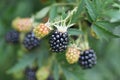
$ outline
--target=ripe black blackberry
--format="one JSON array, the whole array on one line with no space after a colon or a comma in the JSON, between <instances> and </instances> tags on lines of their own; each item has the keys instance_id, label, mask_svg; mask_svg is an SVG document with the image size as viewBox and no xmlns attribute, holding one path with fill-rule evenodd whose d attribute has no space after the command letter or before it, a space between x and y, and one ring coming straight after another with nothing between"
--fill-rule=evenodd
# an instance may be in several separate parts
<instances>
[{"instance_id":1,"label":"ripe black blackberry","mask_svg":"<svg viewBox=\"0 0 120 80\"><path fill-rule=\"evenodd\" d=\"M23 42L24 45L26 49L30 50L38 46L39 46L39 44L40 40L36 38L32 32L29 32L25 37L24 41Z\"/></svg>"},{"instance_id":2,"label":"ripe black blackberry","mask_svg":"<svg viewBox=\"0 0 120 80\"><path fill-rule=\"evenodd\" d=\"M78 62L83 69L88 69L93 67L96 63L96 56L94 50L90 49L91 50L86 50L82 53L80 55L79 61Z\"/></svg>"},{"instance_id":3,"label":"ripe black blackberry","mask_svg":"<svg viewBox=\"0 0 120 80\"><path fill-rule=\"evenodd\" d=\"M16 30L12 30L8 32L5 37L6 41L11 43L15 43L19 42L19 32L15 31Z\"/></svg>"},{"instance_id":4,"label":"ripe black blackberry","mask_svg":"<svg viewBox=\"0 0 120 80\"><path fill-rule=\"evenodd\" d=\"M37 80L36 77L36 73L37 69L35 68L26 68L25 73L27 80Z\"/></svg>"},{"instance_id":5,"label":"ripe black blackberry","mask_svg":"<svg viewBox=\"0 0 120 80\"><path fill-rule=\"evenodd\" d=\"M52 34L50 38L50 42L51 50L54 52L61 52L65 50L66 50L68 43L68 33L66 32L61 32L57 30L55 30Z\"/></svg>"}]
</instances>

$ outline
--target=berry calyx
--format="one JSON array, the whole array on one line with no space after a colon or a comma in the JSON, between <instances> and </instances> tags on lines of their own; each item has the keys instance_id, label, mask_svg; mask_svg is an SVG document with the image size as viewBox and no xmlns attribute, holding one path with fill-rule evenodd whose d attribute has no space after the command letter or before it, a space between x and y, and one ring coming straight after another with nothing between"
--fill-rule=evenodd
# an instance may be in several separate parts
<instances>
[{"instance_id":1,"label":"berry calyx","mask_svg":"<svg viewBox=\"0 0 120 80\"><path fill-rule=\"evenodd\" d=\"M79 50L73 47L69 47L67 50L66 55L66 59L70 65L71 64L72 64L77 62L79 58L80 52Z\"/></svg>"},{"instance_id":2,"label":"berry calyx","mask_svg":"<svg viewBox=\"0 0 120 80\"><path fill-rule=\"evenodd\" d=\"M30 18L15 18L17 19L13 20L12 24L13 28L19 31L20 32L29 32L32 28L33 20Z\"/></svg>"},{"instance_id":3,"label":"berry calyx","mask_svg":"<svg viewBox=\"0 0 120 80\"><path fill-rule=\"evenodd\" d=\"M16 30L12 30L8 32L5 37L6 41L10 43L15 43L19 42L19 32L15 31Z\"/></svg>"},{"instance_id":4,"label":"berry calyx","mask_svg":"<svg viewBox=\"0 0 120 80\"><path fill-rule=\"evenodd\" d=\"M33 29L33 32L36 37L40 39L41 38L47 35L48 33L49 35L50 29L47 27L48 26L43 23L40 23L38 26Z\"/></svg>"},{"instance_id":5,"label":"berry calyx","mask_svg":"<svg viewBox=\"0 0 120 80\"><path fill-rule=\"evenodd\" d=\"M68 42L68 33L67 32L63 33L58 31L59 30L55 30L55 32L54 30L50 37L50 41L49 39L50 43L50 46L52 51L55 52L61 52L66 50L69 40Z\"/></svg>"},{"instance_id":6,"label":"berry calyx","mask_svg":"<svg viewBox=\"0 0 120 80\"><path fill-rule=\"evenodd\" d=\"M93 67L96 63L97 61L96 60L96 56L94 50L90 49L89 50L85 50L84 52L80 54L79 61L78 62L80 66L84 69L88 69Z\"/></svg>"},{"instance_id":7,"label":"berry calyx","mask_svg":"<svg viewBox=\"0 0 120 80\"><path fill-rule=\"evenodd\" d=\"M32 32L31 32L27 33L27 34L24 39L23 43L26 49L30 50L34 48L39 46L39 44L40 40L36 38Z\"/></svg>"}]
</instances>

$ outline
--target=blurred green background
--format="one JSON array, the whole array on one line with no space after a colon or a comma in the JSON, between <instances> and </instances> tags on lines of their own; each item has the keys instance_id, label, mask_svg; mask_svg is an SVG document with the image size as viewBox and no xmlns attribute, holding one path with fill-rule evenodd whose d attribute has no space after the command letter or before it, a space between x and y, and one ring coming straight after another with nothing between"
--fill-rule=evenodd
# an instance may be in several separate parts
<instances>
[{"instance_id":1,"label":"blurred green background","mask_svg":"<svg viewBox=\"0 0 120 80\"><path fill-rule=\"evenodd\" d=\"M5 42L4 37L6 32L11 29L11 21L15 18L19 16L22 17L29 17L33 14L34 14L45 6L50 5L51 5L53 0L0 0L0 80L14 80L14 77L12 75L8 74L6 74L6 71L12 67L15 62L16 64L18 58L16 53L19 53L19 51L14 51L18 49L15 48L20 48L17 46L9 45ZM98 62L95 68L91 69L92 70L87 70L83 71L84 75L78 75L82 77L83 77L84 80L119 80L120 78L120 39L109 39L109 41L103 40L99 40L91 38L90 39L90 44L95 51L96 51L98 58ZM120 35L120 26L119 26L115 28L114 33ZM81 78L80 80L82 80Z\"/></svg>"}]
</instances>

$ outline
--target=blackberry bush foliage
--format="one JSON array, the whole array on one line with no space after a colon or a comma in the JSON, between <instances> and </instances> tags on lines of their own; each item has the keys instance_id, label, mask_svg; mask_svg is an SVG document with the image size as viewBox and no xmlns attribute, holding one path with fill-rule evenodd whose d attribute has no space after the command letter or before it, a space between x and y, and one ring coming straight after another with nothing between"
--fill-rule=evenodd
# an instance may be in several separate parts
<instances>
[{"instance_id":1,"label":"blackberry bush foliage","mask_svg":"<svg viewBox=\"0 0 120 80\"><path fill-rule=\"evenodd\" d=\"M27 14L28 18L23 18L19 17L14 19L12 22L12 27L14 30L7 33L5 37L7 42L14 43L20 42L18 43L22 45L20 45L19 50L15 50L16 57L18 58L18 62L14 67L9 70L8 69L8 73L15 73L20 71L21 72L29 66L30 67L38 66L39 68L36 72L32 69L27 69L26 74L29 80L58 80L61 78L64 80L83 80L82 78L84 74L83 72L82 74L83 69L87 69L86 70L91 68L95 69L97 67L93 67L96 65L97 59L95 59L100 57L95 55L101 53L96 50L103 51L104 52L102 48L101 47L102 44L99 45L100 41L98 40L107 40L112 38L116 38L120 37L120 36L115 34L114 32L114 28L119 25L119 16L116 15L119 14L118 5L112 3L112 0L60 0L58 1L54 0L52 1L48 0L44 0L46 1L44 5L41 4L44 8L39 11L35 14L32 14L31 16ZM115 14L118 18L118 20L112 16L110 15ZM53 78L49 77L52 73ZM8 50L12 49L10 47L6 49ZM3 48L0 48L0 53ZM97 49L98 45L100 49ZM94 73L94 69L91 74ZM112 9L107 9L110 7ZM27 50L24 49L25 46ZM55 54L55 53L59 53L60 54ZM33 11L35 10L30 10Z\"/></svg>"}]
</instances>

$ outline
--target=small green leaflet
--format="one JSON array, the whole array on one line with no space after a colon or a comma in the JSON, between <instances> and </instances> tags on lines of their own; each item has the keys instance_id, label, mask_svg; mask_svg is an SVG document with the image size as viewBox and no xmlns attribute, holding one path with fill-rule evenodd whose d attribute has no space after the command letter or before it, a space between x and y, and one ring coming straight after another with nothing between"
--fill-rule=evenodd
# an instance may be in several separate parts
<instances>
[{"instance_id":1,"label":"small green leaflet","mask_svg":"<svg viewBox=\"0 0 120 80\"><path fill-rule=\"evenodd\" d=\"M83 32L77 29L71 29L73 28L69 29L68 30L68 34L71 35L78 35L83 34Z\"/></svg>"},{"instance_id":2,"label":"small green leaflet","mask_svg":"<svg viewBox=\"0 0 120 80\"><path fill-rule=\"evenodd\" d=\"M120 36L116 35L112 32L111 32L108 30L104 28L97 24L93 24L92 27L92 28L98 36L100 39L104 39L108 40L108 37L116 38L120 38Z\"/></svg>"},{"instance_id":3,"label":"small green leaflet","mask_svg":"<svg viewBox=\"0 0 120 80\"><path fill-rule=\"evenodd\" d=\"M92 2L91 4L90 0L85 0L86 7L88 12L90 16L93 21L96 21L97 15L96 14L95 7L94 9Z\"/></svg>"},{"instance_id":4,"label":"small green leaflet","mask_svg":"<svg viewBox=\"0 0 120 80\"><path fill-rule=\"evenodd\" d=\"M66 69L62 68L64 74L66 78L66 80L79 80L79 79L75 74L71 72Z\"/></svg>"},{"instance_id":5,"label":"small green leaflet","mask_svg":"<svg viewBox=\"0 0 120 80\"><path fill-rule=\"evenodd\" d=\"M32 54L26 54L28 55L24 55L22 59L20 59L18 63L9 70L8 69L7 73L14 73L21 70L25 69L25 67L30 66L32 65L37 56L38 55Z\"/></svg>"},{"instance_id":6,"label":"small green leaflet","mask_svg":"<svg viewBox=\"0 0 120 80\"><path fill-rule=\"evenodd\" d=\"M54 62L53 66L54 64L53 69L53 75L55 79L55 80L59 80L59 64L56 62Z\"/></svg>"},{"instance_id":7,"label":"small green leaflet","mask_svg":"<svg viewBox=\"0 0 120 80\"><path fill-rule=\"evenodd\" d=\"M120 10L110 10L105 13L105 14L110 17L110 22L120 22Z\"/></svg>"},{"instance_id":8,"label":"small green leaflet","mask_svg":"<svg viewBox=\"0 0 120 80\"><path fill-rule=\"evenodd\" d=\"M84 4L85 6L84 1L85 0L80 0L80 3L78 4L78 8L76 13L74 14L73 15L71 22L72 23L76 22L78 20L79 16L77 15L80 15L82 12L84 8Z\"/></svg>"},{"instance_id":9,"label":"small green leaflet","mask_svg":"<svg viewBox=\"0 0 120 80\"><path fill-rule=\"evenodd\" d=\"M40 19L46 16L50 9L49 5L48 7L46 7L41 10L37 13L35 14L37 15L34 15L36 19Z\"/></svg>"},{"instance_id":10,"label":"small green leaflet","mask_svg":"<svg viewBox=\"0 0 120 80\"><path fill-rule=\"evenodd\" d=\"M56 19L55 18L57 15L57 6L53 6L50 8L49 15L50 20Z\"/></svg>"}]
</instances>

